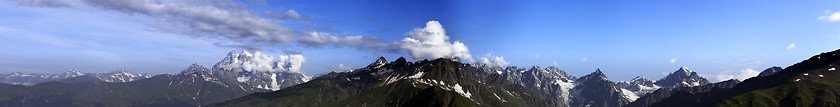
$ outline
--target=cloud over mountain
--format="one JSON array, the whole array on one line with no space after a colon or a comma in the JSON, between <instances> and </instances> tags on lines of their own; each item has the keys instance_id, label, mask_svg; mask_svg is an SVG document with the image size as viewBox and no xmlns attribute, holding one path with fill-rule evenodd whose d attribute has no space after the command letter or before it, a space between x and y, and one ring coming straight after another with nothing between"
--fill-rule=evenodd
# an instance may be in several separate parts
<instances>
[{"instance_id":1,"label":"cloud over mountain","mask_svg":"<svg viewBox=\"0 0 840 107\"><path fill-rule=\"evenodd\" d=\"M498 66L503 67L510 64L510 62L505 60L504 57L505 56L493 56L492 53L486 53L488 54L478 56L476 57L477 59L478 60L473 63L482 63L494 66ZM558 65L556 64L558 63L554 62L555 65Z\"/></svg>"},{"instance_id":2,"label":"cloud over mountain","mask_svg":"<svg viewBox=\"0 0 840 107\"><path fill-rule=\"evenodd\" d=\"M425 28L416 28L405 34L409 36L402 40L395 43L396 47L407 50L407 51L413 58L418 59L450 58L456 57L473 61L472 55L470 53L466 45L459 41L449 42L449 36L446 35L444 29L441 24L437 21L428 21Z\"/></svg>"}]
</instances>

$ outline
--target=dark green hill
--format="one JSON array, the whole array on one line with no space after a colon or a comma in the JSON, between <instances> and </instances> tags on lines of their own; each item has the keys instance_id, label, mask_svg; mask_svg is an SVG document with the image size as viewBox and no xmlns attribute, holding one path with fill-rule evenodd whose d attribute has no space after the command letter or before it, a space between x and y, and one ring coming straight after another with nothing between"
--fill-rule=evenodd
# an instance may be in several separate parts
<instances>
[{"instance_id":1,"label":"dark green hill","mask_svg":"<svg viewBox=\"0 0 840 107\"><path fill-rule=\"evenodd\" d=\"M836 70L831 70L840 65L840 50L836 50L829 52L821 53L801 62L788 67L772 75L747 79L731 88L718 88L705 92L693 93L686 91L677 92L664 99L661 101L652 103L652 106L755 106L838 106L838 99L840 87L838 75Z\"/></svg>"}]
</instances>

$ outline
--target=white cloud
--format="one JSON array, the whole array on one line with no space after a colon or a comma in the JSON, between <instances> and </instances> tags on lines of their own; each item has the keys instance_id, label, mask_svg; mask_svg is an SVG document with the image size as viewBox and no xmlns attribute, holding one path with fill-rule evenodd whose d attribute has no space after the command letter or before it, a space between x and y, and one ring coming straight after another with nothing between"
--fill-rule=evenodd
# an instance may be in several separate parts
<instances>
[{"instance_id":1,"label":"white cloud","mask_svg":"<svg viewBox=\"0 0 840 107\"><path fill-rule=\"evenodd\" d=\"M535 60L536 60L540 59L540 55L538 54L535 55Z\"/></svg>"},{"instance_id":2,"label":"white cloud","mask_svg":"<svg viewBox=\"0 0 840 107\"><path fill-rule=\"evenodd\" d=\"M670 58L670 63L672 63L672 64L676 62L678 58L672 58L671 60Z\"/></svg>"},{"instance_id":3,"label":"white cloud","mask_svg":"<svg viewBox=\"0 0 840 107\"><path fill-rule=\"evenodd\" d=\"M559 65L555 60L553 63L554 66L559 66Z\"/></svg>"},{"instance_id":4,"label":"white cloud","mask_svg":"<svg viewBox=\"0 0 840 107\"><path fill-rule=\"evenodd\" d=\"M283 22L288 19L309 20L307 16L301 14L294 10L288 10L284 12L267 12L260 14L247 10L244 4L234 1L209 1L195 0L173 1L141 0L15 0L14 2L20 6L47 7L69 7L72 9L83 9L92 8L118 12L135 16L139 19L139 23L143 23L160 30L180 34L201 37L206 37L224 40L232 40L240 43L262 45L295 44L304 47L319 47L324 45L349 46L363 48L377 48L373 45L379 40L371 37L351 36L339 36L316 31L300 31L279 25L279 22ZM282 17L269 17L278 15Z\"/></svg>"},{"instance_id":5,"label":"white cloud","mask_svg":"<svg viewBox=\"0 0 840 107\"><path fill-rule=\"evenodd\" d=\"M257 72L294 72L301 73L300 69L301 65L305 62L305 57L299 54L291 55L279 55L276 57L270 55L264 54L261 52L256 52L252 54L244 50L241 54L231 54L225 59L239 59L228 64L221 63L220 67L228 69L232 69L241 68L246 71ZM240 59L241 58L247 58L245 59Z\"/></svg>"},{"instance_id":6,"label":"white cloud","mask_svg":"<svg viewBox=\"0 0 840 107\"><path fill-rule=\"evenodd\" d=\"M741 71L734 74L732 73L734 72L724 72L716 74L699 74L703 77L711 80L717 82L733 79L737 79L742 81L756 76L761 72L753 69L742 69L744 70L739 70Z\"/></svg>"},{"instance_id":7,"label":"white cloud","mask_svg":"<svg viewBox=\"0 0 840 107\"><path fill-rule=\"evenodd\" d=\"M663 76L666 76L670 73L668 72L661 72L662 77Z\"/></svg>"},{"instance_id":8,"label":"white cloud","mask_svg":"<svg viewBox=\"0 0 840 107\"><path fill-rule=\"evenodd\" d=\"M584 62L588 62L588 59L585 57L583 57L582 60Z\"/></svg>"},{"instance_id":9,"label":"white cloud","mask_svg":"<svg viewBox=\"0 0 840 107\"><path fill-rule=\"evenodd\" d=\"M487 54L479 56L477 56L478 61L473 63L481 63L493 66L498 66L503 67L510 64L510 62L505 60L503 56L493 56L492 53L487 53Z\"/></svg>"},{"instance_id":10,"label":"white cloud","mask_svg":"<svg viewBox=\"0 0 840 107\"><path fill-rule=\"evenodd\" d=\"M344 64L340 64L336 66L328 66L328 68L333 69L337 71L349 71L354 69L352 68L344 65Z\"/></svg>"},{"instance_id":11,"label":"white cloud","mask_svg":"<svg viewBox=\"0 0 840 107\"><path fill-rule=\"evenodd\" d=\"M831 12L827 10L824 12L828 15L826 16L820 16L816 19L827 22L835 22L839 20L840 20L840 12L836 12L829 14L827 14Z\"/></svg>"},{"instance_id":12,"label":"white cloud","mask_svg":"<svg viewBox=\"0 0 840 107\"><path fill-rule=\"evenodd\" d=\"M407 37L401 41L396 42L395 46L402 49L406 49L411 56L416 59L423 59L446 58L452 58L457 57L463 59L467 59L473 62L472 56L469 52L467 46L459 41L449 42L449 36L446 35L444 29L441 24L437 21L428 21L425 28L416 28L406 34L411 37Z\"/></svg>"},{"instance_id":13,"label":"white cloud","mask_svg":"<svg viewBox=\"0 0 840 107\"><path fill-rule=\"evenodd\" d=\"M69 0L11 0L14 1L16 5L28 6L43 7L75 7L79 6L79 3L75 1Z\"/></svg>"},{"instance_id":14,"label":"white cloud","mask_svg":"<svg viewBox=\"0 0 840 107\"><path fill-rule=\"evenodd\" d=\"M789 44L786 48L788 50L790 50L796 47L796 44L794 43Z\"/></svg>"}]
</instances>

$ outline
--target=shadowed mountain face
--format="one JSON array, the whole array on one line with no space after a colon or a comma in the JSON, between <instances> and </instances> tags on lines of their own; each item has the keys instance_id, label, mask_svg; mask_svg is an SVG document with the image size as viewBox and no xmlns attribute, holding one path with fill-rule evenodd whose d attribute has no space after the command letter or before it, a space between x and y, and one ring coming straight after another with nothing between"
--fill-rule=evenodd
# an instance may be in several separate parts
<instances>
[{"instance_id":1,"label":"shadowed mountain face","mask_svg":"<svg viewBox=\"0 0 840 107\"><path fill-rule=\"evenodd\" d=\"M780 67L774 66L769 68L768 68L761 72L757 77L765 77L776 73L782 70L782 68Z\"/></svg>"},{"instance_id":2,"label":"shadowed mountain face","mask_svg":"<svg viewBox=\"0 0 840 107\"><path fill-rule=\"evenodd\" d=\"M630 95L635 96L635 94L629 92L625 94L623 90L617 87L614 82L608 80L606 76L599 69L594 72L588 75L582 77L577 80L578 84L575 88L571 90L572 95L574 99L570 105L574 107L579 107L583 106L590 107L615 107L623 105L631 102L626 95Z\"/></svg>"},{"instance_id":3,"label":"shadowed mountain face","mask_svg":"<svg viewBox=\"0 0 840 107\"><path fill-rule=\"evenodd\" d=\"M709 84L708 80L699 76L697 73L692 71L685 67L681 67L681 68L662 79L655 82L654 84L655 84L661 87L689 87L698 86L702 85Z\"/></svg>"}]
</instances>

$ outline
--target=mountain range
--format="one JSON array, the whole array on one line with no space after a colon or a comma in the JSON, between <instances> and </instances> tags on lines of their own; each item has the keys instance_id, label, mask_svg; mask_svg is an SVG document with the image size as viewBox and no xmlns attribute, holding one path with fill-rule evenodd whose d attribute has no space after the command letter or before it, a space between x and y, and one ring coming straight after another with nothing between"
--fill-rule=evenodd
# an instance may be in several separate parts
<instances>
[{"instance_id":1,"label":"mountain range","mask_svg":"<svg viewBox=\"0 0 840 107\"><path fill-rule=\"evenodd\" d=\"M661 79L653 80L640 76L628 81L610 81L601 69L595 69L592 73L579 77L569 75L564 71L552 66L545 67L535 66L524 68L513 66L504 67L481 64L462 63L458 58L442 58L431 60L408 61L402 57L390 62L382 56L365 67L343 72L331 72L311 78L300 73L290 70L292 63L276 60L267 66L254 67L255 61L263 61L266 56L256 53L231 51L227 56L210 68L195 64L190 65L179 73L150 76L131 73L123 69L108 73L96 74L86 74L73 70L60 74L29 74L15 73L2 75L5 84L0 85L0 106L205 106L401 106L541 106L564 107L602 107L719 106L840 106L838 101L840 85L835 67L840 64L837 50L820 54L786 68L774 67L768 68L755 77L744 80L730 80L712 83L685 67L681 67Z\"/></svg>"},{"instance_id":2,"label":"mountain range","mask_svg":"<svg viewBox=\"0 0 840 107\"><path fill-rule=\"evenodd\" d=\"M84 81L88 80L97 79L107 82L131 82L131 81L143 79L151 77L150 75L146 74L136 74L132 73L125 69L121 69L109 72L103 73L83 73L75 69L73 69L62 74L54 74L32 73L26 74L18 72L11 73L7 74L0 74L0 83L13 84L28 85L32 85L52 81Z\"/></svg>"},{"instance_id":3,"label":"mountain range","mask_svg":"<svg viewBox=\"0 0 840 107\"><path fill-rule=\"evenodd\" d=\"M643 77L639 77L630 82L612 82L598 69L588 75L578 78L568 75L563 71L551 66L545 68L538 66L533 66L527 69L513 66L504 68L479 64L465 64L455 60L442 58L433 60L423 60L415 62L407 62L403 57L388 63L383 56L366 67L346 72L333 72L316 78L309 82L272 92L260 92L225 102L209 106L414 106L418 104L429 104L427 106L453 106L457 105L478 106L604 106L622 106L628 104L643 95L661 87L670 88L698 86L708 84L706 79L683 67L674 72L657 82L650 81ZM638 86L645 86L643 91Z\"/></svg>"},{"instance_id":4,"label":"mountain range","mask_svg":"<svg viewBox=\"0 0 840 107\"><path fill-rule=\"evenodd\" d=\"M144 74L133 74L124 69L112 72L99 74L69 75L70 74L82 74L74 69L64 74L14 75L19 73L15 73L3 76L10 79L13 84L0 84L0 89L5 90L0 93L0 106L12 106L16 107L31 106L141 106L199 106L219 102L257 92L263 92L276 90L305 82L310 78L301 73L278 70L255 70L251 63L255 61L255 57L266 57L259 54L254 54L244 51L238 54L232 50L227 56L211 68L195 64L190 65L179 73L175 74L162 74L149 77ZM283 62L275 60L273 65L268 68L283 68ZM15 83L30 83L35 85L12 85ZM24 79L34 78L31 82Z\"/></svg>"}]
</instances>

